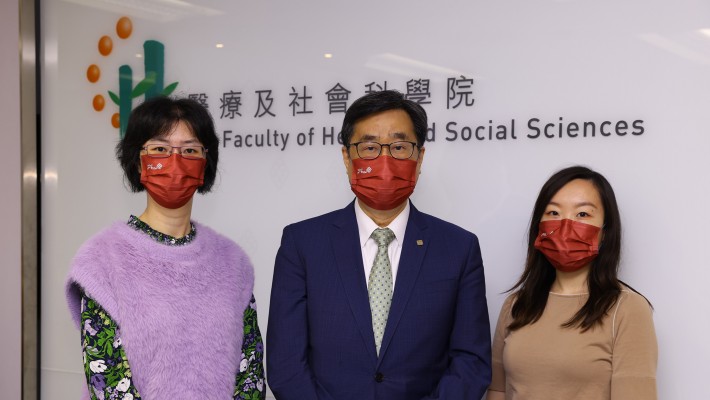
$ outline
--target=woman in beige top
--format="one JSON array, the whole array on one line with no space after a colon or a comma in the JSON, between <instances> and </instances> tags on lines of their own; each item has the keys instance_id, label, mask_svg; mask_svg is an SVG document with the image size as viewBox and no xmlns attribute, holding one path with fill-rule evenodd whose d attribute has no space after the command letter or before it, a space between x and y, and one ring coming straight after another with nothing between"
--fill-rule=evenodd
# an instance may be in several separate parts
<instances>
[{"instance_id":1,"label":"woman in beige top","mask_svg":"<svg viewBox=\"0 0 710 400\"><path fill-rule=\"evenodd\" d=\"M621 230L620 217L613 189L603 176L585 167L576 166L558 171L542 187L532 214L525 270L502 307L493 342L493 376L486 400L653 400L657 399L655 376L657 360L657 347L650 305L645 298L620 281L617 276L621 246Z\"/></svg>"}]
</instances>

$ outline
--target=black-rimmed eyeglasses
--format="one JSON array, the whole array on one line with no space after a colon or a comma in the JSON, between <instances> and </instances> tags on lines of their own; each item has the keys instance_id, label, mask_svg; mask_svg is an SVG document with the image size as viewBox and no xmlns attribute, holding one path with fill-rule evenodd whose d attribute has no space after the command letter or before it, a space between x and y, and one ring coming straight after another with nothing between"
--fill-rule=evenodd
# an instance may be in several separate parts
<instances>
[{"instance_id":1,"label":"black-rimmed eyeglasses","mask_svg":"<svg viewBox=\"0 0 710 400\"><path fill-rule=\"evenodd\" d=\"M398 141L387 144L383 144L376 142L368 141L366 142L361 142L351 143L350 146L354 146L358 156L362 159L375 159L381 155L383 147L388 147L391 156L396 159L408 159L414 154L414 149L419 147L416 142L402 141Z\"/></svg>"}]
</instances>

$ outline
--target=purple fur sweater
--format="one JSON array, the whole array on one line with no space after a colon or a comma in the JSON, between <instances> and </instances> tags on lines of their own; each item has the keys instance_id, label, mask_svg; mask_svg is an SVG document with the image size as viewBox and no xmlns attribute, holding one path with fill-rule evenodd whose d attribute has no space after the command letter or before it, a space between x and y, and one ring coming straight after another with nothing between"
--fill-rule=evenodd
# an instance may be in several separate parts
<instances>
[{"instance_id":1,"label":"purple fur sweater","mask_svg":"<svg viewBox=\"0 0 710 400\"><path fill-rule=\"evenodd\" d=\"M243 335L243 312L248 306L253 291L254 273L248 257L235 243L205 226L195 223L196 237L185 246L166 246L120 221L85 242L74 257L66 286L67 299L74 322L80 327L80 304L82 291L103 307L121 329L122 342L131 367L134 383L142 398L150 400L169 399L232 399L240 360Z\"/></svg>"}]
</instances>

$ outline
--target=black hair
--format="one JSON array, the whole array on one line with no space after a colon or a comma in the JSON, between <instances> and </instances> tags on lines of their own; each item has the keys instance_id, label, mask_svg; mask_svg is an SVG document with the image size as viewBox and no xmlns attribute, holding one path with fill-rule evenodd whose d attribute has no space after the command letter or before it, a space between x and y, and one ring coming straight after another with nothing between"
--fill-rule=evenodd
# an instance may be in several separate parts
<instances>
[{"instance_id":1,"label":"black hair","mask_svg":"<svg viewBox=\"0 0 710 400\"><path fill-rule=\"evenodd\" d=\"M511 311L513 320L507 328L514 330L535 322L542 316L547 303L549 291L556 277L555 269L542 253L533 246L539 231L539 224L546 208L553 197L561 188L573 180L580 179L591 182L598 192L604 211L603 233L598 255L592 263L587 281L589 294L589 298L581 308L563 327L578 327L585 331L602 322L603 318L618 299L621 292L621 282L618 278L618 271L621 254L621 240L622 232L620 215L614 192L610 184L604 176L584 166L573 166L559 171L552 175L543 186L539 194L532 213L529 230L527 257L524 271L517 283L509 291L516 290L516 299Z\"/></svg>"},{"instance_id":2,"label":"black hair","mask_svg":"<svg viewBox=\"0 0 710 400\"><path fill-rule=\"evenodd\" d=\"M161 96L148 99L133 110L130 115L125 135L116 146L116 155L132 192L140 192L145 189L140 180L141 171L140 156L141 149L148 140L161 137L171 132L179 122L184 122L206 149L206 165L203 185L197 189L199 193L209 192L213 185L216 177L219 149L219 140L216 134L213 120L208 110L198 102L187 98L177 99Z\"/></svg>"},{"instance_id":3,"label":"black hair","mask_svg":"<svg viewBox=\"0 0 710 400\"><path fill-rule=\"evenodd\" d=\"M346 112L340 134L340 140L345 147L349 147L350 140L354 132L355 124L361 119L377 113L389 110L398 109L404 110L409 116L412 122L418 146L423 146L426 137L427 127L427 116L425 111L420 105L413 101L409 100L400 92L393 90L385 90L367 94L359 98L350 106Z\"/></svg>"}]
</instances>

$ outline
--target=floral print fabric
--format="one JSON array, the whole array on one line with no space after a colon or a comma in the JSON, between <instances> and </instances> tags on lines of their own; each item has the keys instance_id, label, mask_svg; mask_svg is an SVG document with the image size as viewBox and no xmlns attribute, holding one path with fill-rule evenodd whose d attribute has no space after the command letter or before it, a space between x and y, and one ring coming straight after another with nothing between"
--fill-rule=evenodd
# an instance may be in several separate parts
<instances>
[{"instance_id":1,"label":"floral print fabric","mask_svg":"<svg viewBox=\"0 0 710 400\"><path fill-rule=\"evenodd\" d=\"M257 321L256 304L253 295L249 305L244 313L244 335L241 359L239 370L237 374L235 390L233 400L261 400L265 398L266 389L265 385L263 364L264 348L262 338Z\"/></svg>"},{"instance_id":2,"label":"floral print fabric","mask_svg":"<svg viewBox=\"0 0 710 400\"><path fill-rule=\"evenodd\" d=\"M161 243L171 246L181 246L190 243L194 238L196 234L196 230L195 225L191 223L191 229L185 236L178 238L170 235L164 234L154 229L134 215L131 215L127 223L131 227L148 235L154 240Z\"/></svg>"},{"instance_id":3,"label":"floral print fabric","mask_svg":"<svg viewBox=\"0 0 710 400\"><path fill-rule=\"evenodd\" d=\"M83 295L81 304L82 318L82 343L84 359L84 368L91 398L101 400L132 400L141 398L132 381L130 366L121 342L120 329L105 311L94 301ZM262 338L258 325L255 300L253 296L244 314L244 337L239 371L237 371L233 400L264 400L266 391L263 364L264 347Z\"/></svg>"},{"instance_id":4,"label":"floral print fabric","mask_svg":"<svg viewBox=\"0 0 710 400\"><path fill-rule=\"evenodd\" d=\"M122 344L120 329L108 313L92 299L84 295L81 302L82 343L85 373L91 398L99 400L130 400L141 399L138 389L134 386L129 362ZM258 324L254 295L244 313L243 319L244 333L240 366L235 379L234 400L264 400L266 391L263 364L264 347ZM176 238L157 232L132 214L128 222L130 226L147 234L157 241L170 246L178 246L188 244L196 235L194 224L191 224L191 231L184 238Z\"/></svg>"},{"instance_id":5,"label":"floral print fabric","mask_svg":"<svg viewBox=\"0 0 710 400\"><path fill-rule=\"evenodd\" d=\"M121 343L120 331L116 324L99 305L84 295L81 302L82 340L85 373L87 377L89 390L92 399L104 400L113 399L123 399L128 400L141 399L132 382L132 376L126 355Z\"/></svg>"}]
</instances>

